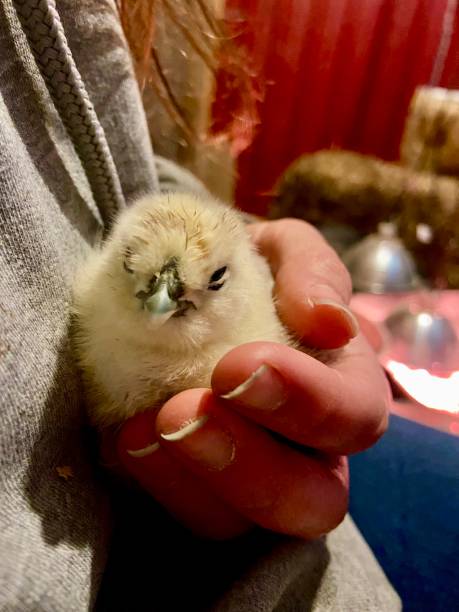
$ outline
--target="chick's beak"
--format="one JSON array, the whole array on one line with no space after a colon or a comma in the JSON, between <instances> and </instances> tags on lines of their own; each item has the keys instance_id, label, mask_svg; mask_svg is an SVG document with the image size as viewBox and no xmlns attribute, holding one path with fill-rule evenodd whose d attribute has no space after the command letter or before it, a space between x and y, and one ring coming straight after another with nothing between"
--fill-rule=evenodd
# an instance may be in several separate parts
<instances>
[{"instance_id":1,"label":"chick's beak","mask_svg":"<svg viewBox=\"0 0 459 612\"><path fill-rule=\"evenodd\" d=\"M178 302L170 296L168 282L162 282L157 284L156 288L150 296L144 301L144 308L154 315L164 315L168 314L170 316L178 309Z\"/></svg>"},{"instance_id":2,"label":"chick's beak","mask_svg":"<svg viewBox=\"0 0 459 612\"><path fill-rule=\"evenodd\" d=\"M160 318L165 321L180 309L181 305L179 301L184 292L184 285L180 278L174 261L165 265L149 294L145 296L144 308L157 318Z\"/></svg>"}]
</instances>

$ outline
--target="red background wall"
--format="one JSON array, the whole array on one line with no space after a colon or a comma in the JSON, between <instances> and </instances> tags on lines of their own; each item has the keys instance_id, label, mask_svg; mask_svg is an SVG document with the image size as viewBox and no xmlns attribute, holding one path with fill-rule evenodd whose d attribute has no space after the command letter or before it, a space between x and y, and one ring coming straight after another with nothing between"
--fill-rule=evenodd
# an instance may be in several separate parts
<instances>
[{"instance_id":1,"label":"red background wall","mask_svg":"<svg viewBox=\"0 0 459 612\"><path fill-rule=\"evenodd\" d=\"M330 147L346 148L388 159L397 159L400 139L410 99L417 84L429 84L459 87L459 29L454 30L448 52L435 83L430 79L442 36L445 13L448 7L458 24L457 2L445 0L227 0L227 21L239 32L236 40L246 53L247 63L254 69L264 87L263 98L258 104L260 122L251 145L239 156L236 201L245 210L261 214L266 211L268 197L277 179L290 162L303 153ZM219 108L220 118L225 109Z\"/></svg>"}]
</instances>

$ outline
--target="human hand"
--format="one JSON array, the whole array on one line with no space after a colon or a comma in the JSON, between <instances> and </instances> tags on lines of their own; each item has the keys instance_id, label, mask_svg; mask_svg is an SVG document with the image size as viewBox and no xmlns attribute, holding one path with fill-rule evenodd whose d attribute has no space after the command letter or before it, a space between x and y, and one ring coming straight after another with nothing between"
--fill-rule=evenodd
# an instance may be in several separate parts
<instances>
[{"instance_id":1,"label":"human hand","mask_svg":"<svg viewBox=\"0 0 459 612\"><path fill-rule=\"evenodd\" d=\"M215 366L211 390L193 389L174 396L158 412L141 413L124 424L118 437L117 454L122 467L176 517L199 534L220 539L237 535L255 524L280 532L311 539L329 531L341 521L347 509L348 485L347 462L343 456L363 449L375 442L386 428L389 398L388 386L373 352L360 333L349 343L357 332L357 323L346 307L352 293L348 274L334 252L313 228L300 221L282 220L257 224L250 228L254 241L271 264L281 319L309 346L328 349L342 347L334 362L327 366L304 353L283 345L266 342L251 343L233 349Z\"/></svg>"}]
</instances>

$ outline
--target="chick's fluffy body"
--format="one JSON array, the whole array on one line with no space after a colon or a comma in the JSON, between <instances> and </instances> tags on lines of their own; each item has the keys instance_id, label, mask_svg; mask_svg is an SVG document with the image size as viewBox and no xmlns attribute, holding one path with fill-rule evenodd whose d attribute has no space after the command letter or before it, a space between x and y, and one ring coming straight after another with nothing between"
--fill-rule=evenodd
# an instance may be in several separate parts
<instances>
[{"instance_id":1,"label":"chick's fluffy body","mask_svg":"<svg viewBox=\"0 0 459 612\"><path fill-rule=\"evenodd\" d=\"M260 340L289 343L289 336L278 319L272 297L273 282L267 263L255 250L239 213L216 201L198 199L194 196L176 193L145 197L120 215L108 240L92 254L77 276L74 294L74 312L76 320L75 344L87 391L88 407L92 421L100 427L120 422L137 412L160 405L174 394L189 388L210 386L211 373L218 360L232 348L243 343ZM183 316L171 316L166 320L153 316L142 304L138 296L146 291L167 261L174 261L183 286L183 299L193 303ZM227 268L224 285L218 290L209 290L211 274L223 267Z\"/></svg>"}]
</instances>

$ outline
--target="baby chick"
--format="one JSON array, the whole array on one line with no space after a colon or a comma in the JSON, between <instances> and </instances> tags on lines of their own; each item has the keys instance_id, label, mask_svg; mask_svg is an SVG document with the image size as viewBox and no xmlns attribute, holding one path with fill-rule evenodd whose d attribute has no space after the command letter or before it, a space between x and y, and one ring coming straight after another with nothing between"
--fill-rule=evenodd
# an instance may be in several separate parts
<instances>
[{"instance_id":1,"label":"baby chick","mask_svg":"<svg viewBox=\"0 0 459 612\"><path fill-rule=\"evenodd\" d=\"M212 370L220 358L232 348L243 343L260 340L294 344L278 318L272 296L273 280L266 261L256 252L240 214L217 201L179 193L146 196L120 215L110 236L100 249L94 251L78 275L74 293L74 311L76 318L75 345L87 388L90 415L93 423L100 427L119 423L135 413L161 404L177 392L194 387L209 387Z\"/></svg>"}]
</instances>

